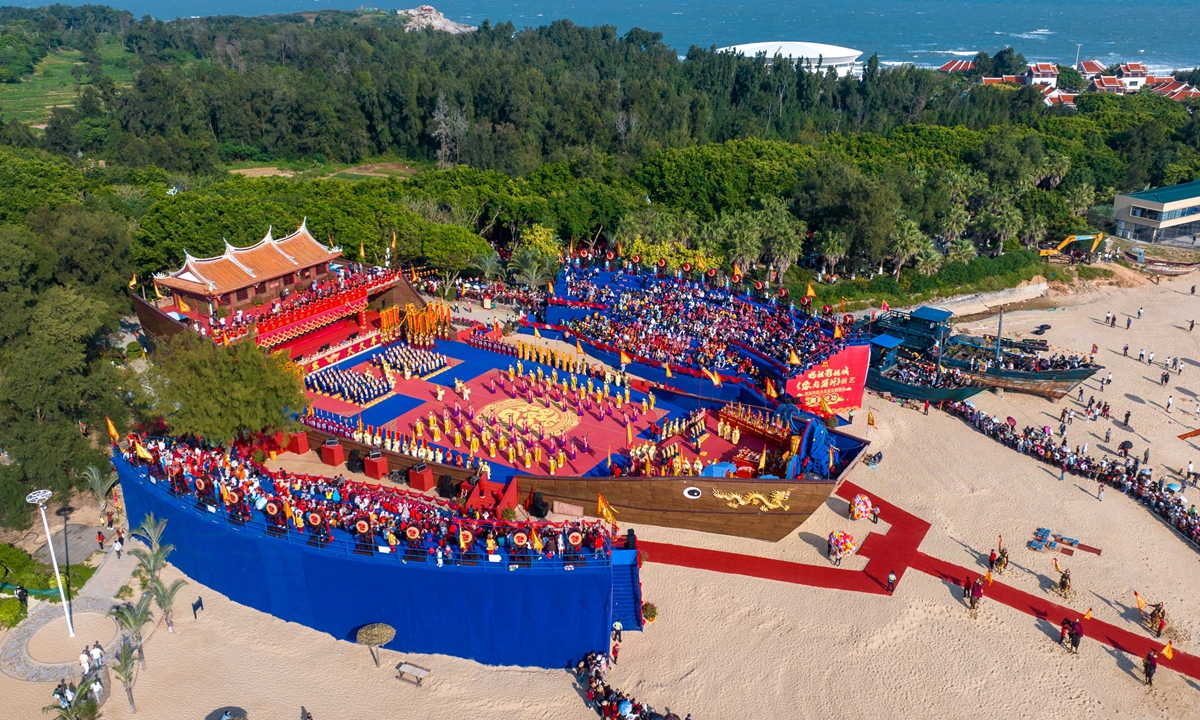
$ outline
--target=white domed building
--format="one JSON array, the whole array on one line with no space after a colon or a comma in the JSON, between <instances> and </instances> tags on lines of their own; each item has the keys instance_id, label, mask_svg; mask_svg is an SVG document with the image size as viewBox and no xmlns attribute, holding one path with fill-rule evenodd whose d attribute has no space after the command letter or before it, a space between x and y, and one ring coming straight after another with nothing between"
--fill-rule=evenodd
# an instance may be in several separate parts
<instances>
[{"instance_id":1,"label":"white domed building","mask_svg":"<svg viewBox=\"0 0 1200 720\"><path fill-rule=\"evenodd\" d=\"M859 75L862 69L857 60L863 52L855 49L819 43L791 41L768 41L730 46L718 49L717 52L727 52L752 57L764 52L769 62L778 54L797 62L803 61L805 69L816 70L819 64L823 70L833 67L839 76Z\"/></svg>"}]
</instances>

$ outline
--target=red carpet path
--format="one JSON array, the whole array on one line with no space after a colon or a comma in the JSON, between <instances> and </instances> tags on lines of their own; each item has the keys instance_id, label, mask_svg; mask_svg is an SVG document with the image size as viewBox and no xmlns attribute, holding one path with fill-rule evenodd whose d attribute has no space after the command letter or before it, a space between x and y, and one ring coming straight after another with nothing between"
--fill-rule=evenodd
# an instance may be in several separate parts
<instances>
[{"instance_id":1,"label":"red carpet path","mask_svg":"<svg viewBox=\"0 0 1200 720\"><path fill-rule=\"evenodd\" d=\"M639 541L639 546L647 552L644 561L825 588L886 595L886 577L893 570L899 582L908 568L931 575L958 589L966 577L979 577L980 571L963 568L917 551L931 524L871 494L872 501L881 509L880 518L892 525L888 534L871 533L856 552L870 559L863 571L844 570L830 566L818 566L656 542ZM1084 612L1056 604L1048 599L1021 591L998 582L985 586L985 599L1001 603L1049 623L1055 636L1062 618L1080 619ZM1104 643L1120 651L1143 657L1152 649L1161 650L1165 641L1132 632L1095 619L1083 620L1086 638ZM1175 650L1173 659L1159 658L1160 665L1200 680L1200 657ZM846 481L835 493L848 501L864 490Z\"/></svg>"}]
</instances>

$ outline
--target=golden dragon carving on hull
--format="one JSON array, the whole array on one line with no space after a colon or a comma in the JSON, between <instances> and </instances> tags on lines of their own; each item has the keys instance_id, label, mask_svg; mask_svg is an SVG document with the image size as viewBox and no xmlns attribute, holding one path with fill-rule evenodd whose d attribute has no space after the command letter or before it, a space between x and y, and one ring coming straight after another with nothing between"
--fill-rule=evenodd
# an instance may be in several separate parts
<instances>
[{"instance_id":1,"label":"golden dragon carving on hull","mask_svg":"<svg viewBox=\"0 0 1200 720\"><path fill-rule=\"evenodd\" d=\"M784 503L790 498L790 490L777 490L770 492L768 497L759 492L740 493L723 491L713 488L712 492L714 497L726 501L726 505L731 508L737 508L749 505L758 506L761 512L777 509L787 512L790 508Z\"/></svg>"}]
</instances>

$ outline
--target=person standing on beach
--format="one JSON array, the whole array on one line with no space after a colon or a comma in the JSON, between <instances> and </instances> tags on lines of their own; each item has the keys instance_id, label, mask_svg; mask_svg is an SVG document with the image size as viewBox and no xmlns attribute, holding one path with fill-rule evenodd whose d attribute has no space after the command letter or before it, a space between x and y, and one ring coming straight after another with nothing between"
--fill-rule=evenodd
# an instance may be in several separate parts
<instances>
[{"instance_id":1,"label":"person standing on beach","mask_svg":"<svg viewBox=\"0 0 1200 720\"><path fill-rule=\"evenodd\" d=\"M1124 416L1124 420L1123 424L1128 427L1130 426L1130 422L1131 412L1127 410Z\"/></svg>"},{"instance_id":2,"label":"person standing on beach","mask_svg":"<svg viewBox=\"0 0 1200 720\"><path fill-rule=\"evenodd\" d=\"M1131 326L1132 318L1128 317L1127 318L1126 325L1126 329L1129 330Z\"/></svg>"},{"instance_id":3,"label":"person standing on beach","mask_svg":"<svg viewBox=\"0 0 1200 720\"><path fill-rule=\"evenodd\" d=\"M998 555L995 549L992 549L989 558L988 563L989 571L994 570Z\"/></svg>"},{"instance_id":4,"label":"person standing on beach","mask_svg":"<svg viewBox=\"0 0 1200 720\"><path fill-rule=\"evenodd\" d=\"M971 596L970 609L976 610L983 596L983 577L977 578L971 589Z\"/></svg>"},{"instance_id":5,"label":"person standing on beach","mask_svg":"<svg viewBox=\"0 0 1200 720\"><path fill-rule=\"evenodd\" d=\"M888 592L890 593L894 592L897 577L894 571L890 571L887 578L888 586Z\"/></svg>"},{"instance_id":6,"label":"person standing on beach","mask_svg":"<svg viewBox=\"0 0 1200 720\"><path fill-rule=\"evenodd\" d=\"M1143 664L1146 685L1152 687L1153 683L1153 677L1157 669L1157 652L1152 648L1144 659Z\"/></svg>"},{"instance_id":7,"label":"person standing on beach","mask_svg":"<svg viewBox=\"0 0 1200 720\"><path fill-rule=\"evenodd\" d=\"M962 585L963 591L963 597L965 603L966 601L969 605L969 601L972 585L971 577L967 576L964 580Z\"/></svg>"},{"instance_id":8,"label":"person standing on beach","mask_svg":"<svg viewBox=\"0 0 1200 720\"><path fill-rule=\"evenodd\" d=\"M1080 620L1076 618L1072 626L1071 638L1072 650L1073 653L1078 654L1079 645L1084 636L1084 629Z\"/></svg>"},{"instance_id":9,"label":"person standing on beach","mask_svg":"<svg viewBox=\"0 0 1200 720\"><path fill-rule=\"evenodd\" d=\"M1107 429L1106 428L1106 433L1104 441L1107 444L1111 442L1111 427Z\"/></svg>"},{"instance_id":10,"label":"person standing on beach","mask_svg":"<svg viewBox=\"0 0 1200 720\"><path fill-rule=\"evenodd\" d=\"M100 551L104 549L105 536L102 531L98 531L96 537Z\"/></svg>"},{"instance_id":11,"label":"person standing on beach","mask_svg":"<svg viewBox=\"0 0 1200 720\"><path fill-rule=\"evenodd\" d=\"M1166 404L1166 411L1168 414L1171 413L1173 402L1173 396L1169 395Z\"/></svg>"},{"instance_id":12,"label":"person standing on beach","mask_svg":"<svg viewBox=\"0 0 1200 720\"><path fill-rule=\"evenodd\" d=\"M1145 360L1146 354L1144 348L1143 348L1139 350L1139 362L1144 362Z\"/></svg>"},{"instance_id":13,"label":"person standing on beach","mask_svg":"<svg viewBox=\"0 0 1200 720\"><path fill-rule=\"evenodd\" d=\"M1143 308L1139 306L1137 317L1138 319L1142 319L1143 315Z\"/></svg>"},{"instance_id":14,"label":"person standing on beach","mask_svg":"<svg viewBox=\"0 0 1200 720\"><path fill-rule=\"evenodd\" d=\"M1104 494L1104 490L1105 484L1101 482L1098 488L1098 501L1102 502Z\"/></svg>"}]
</instances>

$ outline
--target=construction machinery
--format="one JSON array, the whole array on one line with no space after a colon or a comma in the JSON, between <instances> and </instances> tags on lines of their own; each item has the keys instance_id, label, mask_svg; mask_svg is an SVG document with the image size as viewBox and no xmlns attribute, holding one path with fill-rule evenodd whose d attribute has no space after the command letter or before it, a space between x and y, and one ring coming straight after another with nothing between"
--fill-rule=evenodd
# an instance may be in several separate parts
<instances>
[{"instance_id":1,"label":"construction machinery","mask_svg":"<svg viewBox=\"0 0 1200 720\"><path fill-rule=\"evenodd\" d=\"M1094 235L1069 235L1056 246L1044 247L1038 251L1043 260L1067 254L1072 262L1087 261L1095 252L1105 237L1104 233L1099 232ZM1086 250L1082 249L1063 251L1076 243L1086 243L1091 240L1090 248Z\"/></svg>"}]
</instances>

